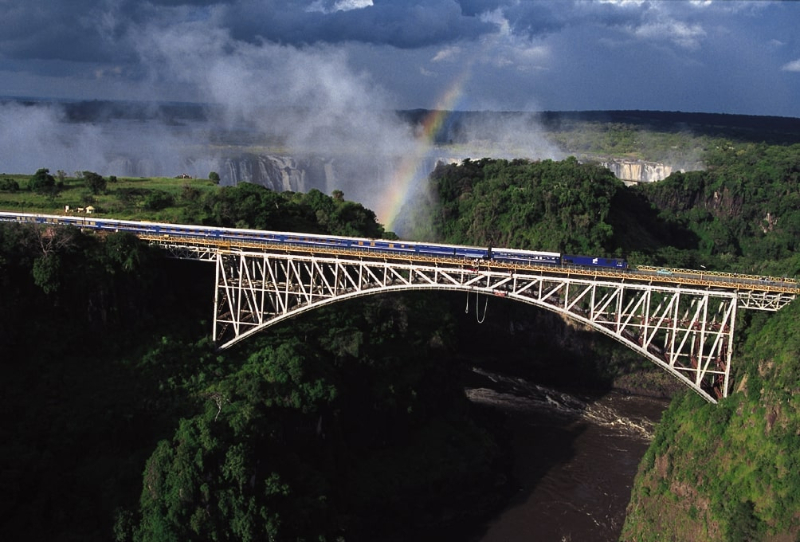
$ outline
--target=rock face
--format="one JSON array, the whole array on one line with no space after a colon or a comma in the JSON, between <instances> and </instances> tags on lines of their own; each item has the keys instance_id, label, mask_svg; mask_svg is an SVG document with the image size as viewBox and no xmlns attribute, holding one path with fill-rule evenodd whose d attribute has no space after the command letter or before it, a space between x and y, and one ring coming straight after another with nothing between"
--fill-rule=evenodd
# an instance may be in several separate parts
<instances>
[{"instance_id":1,"label":"rock face","mask_svg":"<svg viewBox=\"0 0 800 542\"><path fill-rule=\"evenodd\" d=\"M303 192L316 188L327 193L328 187L333 185L336 179L332 160L315 157L307 158L300 158L288 156L247 154L239 157L225 159L220 166L220 173L223 185L236 185L243 181L264 186L278 192L288 191Z\"/></svg>"},{"instance_id":2,"label":"rock face","mask_svg":"<svg viewBox=\"0 0 800 542\"><path fill-rule=\"evenodd\" d=\"M136 177L167 176L186 172L190 177L205 178L210 171L217 171L220 175L222 185L235 185L244 182L262 185L278 192L289 191L303 192L316 188L324 192L329 192L328 187L336 188L336 171L342 167L334 167L334 159L318 157L302 157L282 155L245 153L246 154L200 159L182 156L146 158L115 157L104 170L114 175Z\"/></svg>"},{"instance_id":3,"label":"rock face","mask_svg":"<svg viewBox=\"0 0 800 542\"><path fill-rule=\"evenodd\" d=\"M666 165L661 163L627 160L611 160L602 162L601 165L607 168L614 173L616 177L624 181L633 182L643 182L648 183L662 180L669 176L673 171L672 166Z\"/></svg>"},{"instance_id":4,"label":"rock face","mask_svg":"<svg viewBox=\"0 0 800 542\"><path fill-rule=\"evenodd\" d=\"M401 156L378 156L365 153L361 155L354 155L338 157L273 155L269 154L248 154L227 158L220 160L219 169L223 185L235 185L241 182L247 182L262 185L276 191L293 191L304 192L315 188L327 194L336 189L359 192L363 190L363 185L367 184L373 189L377 189L392 178L395 170L401 166ZM414 166L415 176L426 177L435 167L437 162L450 163L458 159L448 155L421 157Z\"/></svg>"}]
</instances>

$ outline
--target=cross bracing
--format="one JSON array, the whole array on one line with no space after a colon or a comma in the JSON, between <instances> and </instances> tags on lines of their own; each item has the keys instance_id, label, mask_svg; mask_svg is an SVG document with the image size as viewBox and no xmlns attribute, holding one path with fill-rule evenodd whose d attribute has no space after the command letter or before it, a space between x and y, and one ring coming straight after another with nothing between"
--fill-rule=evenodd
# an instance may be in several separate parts
<instances>
[{"instance_id":1,"label":"cross bracing","mask_svg":"<svg viewBox=\"0 0 800 542\"><path fill-rule=\"evenodd\" d=\"M614 338L657 364L710 401L728 394L737 297L734 292L659 286L634 282L620 282L546 274L540 271L498 270L483 266L404 263L386 261L237 251L218 254L216 260L217 288L215 302L214 336L224 348L283 320L324 305L360 296L400 290L443 290L464 291L512 299L544 308L573 319Z\"/></svg>"},{"instance_id":2,"label":"cross bracing","mask_svg":"<svg viewBox=\"0 0 800 542\"><path fill-rule=\"evenodd\" d=\"M224 349L274 324L320 306L360 296L400 290L453 290L512 299L553 311L612 337L649 359L711 402L729 394L733 340L737 308L777 311L800 294L800 285L793 279L680 269L666 269L640 266L625 270L573 266L523 265L494 261L469 261L457 258L391 254L322 247L312 249L236 240L185 239L139 235L168 250L173 257L215 262L217 280L213 337Z\"/></svg>"}]
</instances>

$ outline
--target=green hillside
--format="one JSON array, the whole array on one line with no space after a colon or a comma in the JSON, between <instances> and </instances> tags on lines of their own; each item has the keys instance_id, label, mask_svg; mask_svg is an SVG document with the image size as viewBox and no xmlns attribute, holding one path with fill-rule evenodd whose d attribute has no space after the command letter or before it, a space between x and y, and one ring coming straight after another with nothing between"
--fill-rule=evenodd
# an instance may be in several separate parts
<instances>
[{"instance_id":1,"label":"green hillside","mask_svg":"<svg viewBox=\"0 0 800 542\"><path fill-rule=\"evenodd\" d=\"M735 393L717 405L707 404L689 392L676 397L662 419L653 442L641 464L629 508L622 540L631 541L682 540L707 541L796 540L800 532L800 340L800 303L796 302L758 325L740 350L736 360L739 367Z\"/></svg>"}]
</instances>

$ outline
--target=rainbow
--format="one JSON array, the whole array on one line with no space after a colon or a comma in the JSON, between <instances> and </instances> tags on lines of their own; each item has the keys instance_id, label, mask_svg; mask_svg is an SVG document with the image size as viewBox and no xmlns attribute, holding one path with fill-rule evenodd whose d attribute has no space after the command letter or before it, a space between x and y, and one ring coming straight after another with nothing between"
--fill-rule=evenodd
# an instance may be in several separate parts
<instances>
[{"instance_id":1,"label":"rainbow","mask_svg":"<svg viewBox=\"0 0 800 542\"><path fill-rule=\"evenodd\" d=\"M402 157L385 192L380 199L381 203L376 212L378 219L384 223L388 230L392 230L393 226L401 207L408 197L416 181L431 172L421 170L422 166L433 148L435 139L444 124L447 117L454 110L462 97L465 84L471 71L469 67L457 77L437 102L435 108L428 113L423 120L421 129L416 139L414 150Z\"/></svg>"}]
</instances>

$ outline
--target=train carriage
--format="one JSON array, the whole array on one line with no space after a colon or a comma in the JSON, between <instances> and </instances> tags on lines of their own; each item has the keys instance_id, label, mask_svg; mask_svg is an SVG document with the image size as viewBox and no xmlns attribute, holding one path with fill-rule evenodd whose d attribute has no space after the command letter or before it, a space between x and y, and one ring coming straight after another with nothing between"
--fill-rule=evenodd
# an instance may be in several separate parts
<instances>
[{"instance_id":1,"label":"train carriage","mask_svg":"<svg viewBox=\"0 0 800 542\"><path fill-rule=\"evenodd\" d=\"M488 260L523 265L569 265L585 267L597 267L624 270L628 269L628 263L623 259L575 255L565 255L555 252L532 251L506 248L487 248L396 240L355 238L325 235L202 226L90 218L75 216L41 215L0 212L0 221L28 222L69 225L100 230L127 231L132 233L193 238L203 238L208 237L233 241L240 240L288 245L313 249L318 247L337 248L346 248L367 253L410 254L470 260Z\"/></svg>"}]
</instances>

